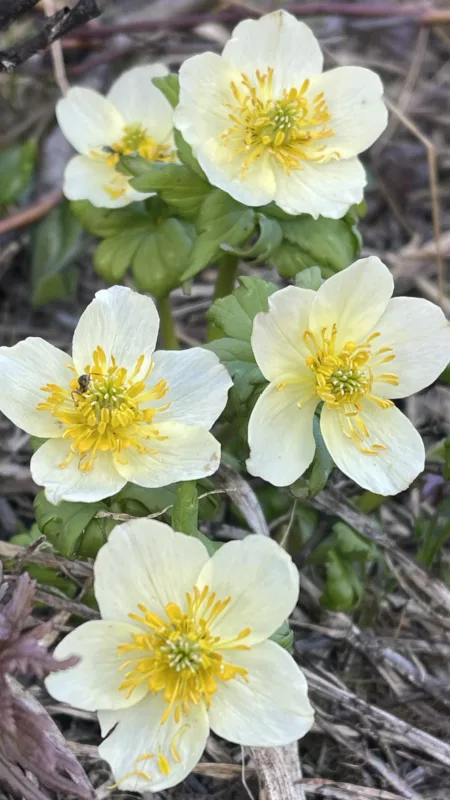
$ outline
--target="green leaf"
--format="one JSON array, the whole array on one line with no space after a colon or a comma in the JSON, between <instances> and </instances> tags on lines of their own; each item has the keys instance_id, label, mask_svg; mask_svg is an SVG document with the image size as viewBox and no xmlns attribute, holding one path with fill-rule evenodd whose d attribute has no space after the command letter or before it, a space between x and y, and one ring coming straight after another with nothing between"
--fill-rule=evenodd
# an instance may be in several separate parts
<instances>
[{"instance_id":1,"label":"green leaf","mask_svg":"<svg viewBox=\"0 0 450 800\"><path fill-rule=\"evenodd\" d=\"M236 395L236 399L239 404L247 401L258 384L266 384L266 380L255 362L253 352L250 343L228 337L219 339L212 341L203 347L215 353L227 369L234 384L231 391Z\"/></svg>"},{"instance_id":2,"label":"green leaf","mask_svg":"<svg viewBox=\"0 0 450 800\"><path fill-rule=\"evenodd\" d=\"M226 336L246 342L250 342L254 318L259 311L268 311L268 297L277 289L276 285L259 278L247 277L242 277L238 279L240 284L229 296L216 300L206 314L208 321L212 322L223 331Z\"/></svg>"},{"instance_id":3,"label":"green leaf","mask_svg":"<svg viewBox=\"0 0 450 800\"><path fill-rule=\"evenodd\" d=\"M304 475L291 485L290 491L293 496L299 499L304 499L311 498L318 494L326 485L330 474L334 467L334 463L327 449L321 433L319 417L316 414L313 421L316 449L313 461L311 465L307 470Z\"/></svg>"},{"instance_id":4,"label":"green leaf","mask_svg":"<svg viewBox=\"0 0 450 800\"><path fill-rule=\"evenodd\" d=\"M35 139L31 138L26 141L24 145L9 148L0 152L0 207L5 206L16 201L28 186L33 173L36 161L37 149L37 143Z\"/></svg>"},{"instance_id":5,"label":"green leaf","mask_svg":"<svg viewBox=\"0 0 450 800\"><path fill-rule=\"evenodd\" d=\"M360 236L354 227L343 219L335 220L321 217L315 221L310 215L301 215L290 220L280 220L279 224L282 228L284 239L278 250L272 253L270 260L278 270L283 277L293 277L302 270L316 265L320 266L332 274L345 268L354 261L358 254L361 244Z\"/></svg>"},{"instance_id":6,"label":"green leaf","mask_svg":"<svg viewBox=\"0 0 450 800\"><path fill-rule=\"evenodd\" d=\"M204 268L218 259L223 249L222 246L235 246L243 244L251 235L255 227L255 212L251 209L236 201L224 192L216 188L206 197L201 206L197 220L197 229L198 235L192 250L189 264L182 277L183 281L189 280Z\"/></svg>"},{"instance_id":7,"label":"green leaf","mask_svg":"<svg viewBox=\"0 0 450 800\"><path fill-rule=\"evenodd\" d=\"M150 292L158 297L166 294L181 284L181 275L189 258L195 236L194 226L169 215L170 211L159 197L151 197L143 204L134 204L124 209L113 210L95 209L90 213L93 207L83 202L72 203L78 217L90 231L105 238L97 248L94 258L94 266L99 275L112 284L122 281L128 269L131 267L138 290Z\"/></svg>"},{"instance_id":8,"label":"green leaf","mask_svg":"<svg viewBox=\"0 0 450 800\"><path fill-rule=\"evenodd\" d=\"M180 131L176 130L174 132L174 139L177 150L177 153L180 161L196 173L207 182L207 178L201 167L194 155L191 147L184 139Z\"/></svg>"},{"instance_id":9,"label":"green leaf","mask_svg":"<svg viewBox=\"0 0 450 800\"><path fill-rule=\"evenodd\" d=\"M97 208L87 201L72 201L71 206L72 211L87 231L101 238L107 238L126 231L145 231L148 225L148 212L144 203L134 203L119 209L113 209Z\"/></svg>"},{"instance_id":10,"label":"green leaf","mask_svg":"<svg viewBox=\"0 0 450 800\"><path fill-rule=\"evenodd\" d=\"M329 554L329 559L327 565L327 578L325 590L321 598L321 602L325 607L335 611L348 611L357 607L360 603L362 599L364 591L364 586L360 579L350 564L340 557L336 551L331 550Z\"/></svg>"},{"instance_id":11,"label":"green leaf","mask_svg":"<svg viewBox=\"0 0 450 800\"><path fill-rule=\"evenodd\" d=\"M235 255L255 262L262 262L267 260L272 252L280 246L283 236L281 227L277 221L260 213L256 213L256 219L259 229L259 235L255 242L248 248L233 247L229 245L222 245L222 249Z\"/></svg>"},{"instance_id":12,"label":"green leaf","mask_svg":"<svg viewBox=\"0 0 450 800\"><path fill-rule=\"evenodd\" d=\"M321 272L320 267L316 266L312 266L295 275L295 284L297 287L317 291L324 282Z\"/></svg>"},{"instance_id":13,"label":"green leaf","mask_svg":"<svg viewBox=\"0 0 450 800\"><path fill-rule=\"evenodd\" d=\"M69 269L81 253L82 243L82 226L77 218L72 214L70 205L68 201L64 201L33 228L31 239L32 258L31 263L31 286L32 292L31 301L33 306L37 307L73 293L77 285L78 273L76 269Z\"/></svg>"},{"instance_id":14,"label":"green leaf","mask_svg":"<svg viewBox=\"0 0 450 800\"><path fill-rule=\"evenodd\" d=\"M84 532L94 517L98 510L107 510L107 506L103 503L90 504L86 503L70 503L65 501L56 506L49 502L46 498L44 492L39 492L36 497L34 503L36 521L40 530L54 546L57 552L68 558L72 558L77 554L80 541ZM95 524L100 521L95 520Z\"/></svg>"},{"instance_id":15,"label":"green leaf","mask_svg":"<svg viewBox=\"0 0 450 800\"><path fill-rule=\"evenodd\" d=\"M197 174L186 166L179 164L168 164L150 163L144 159L134 158L129 156L122 159L126 166L133 170L132 174L136 176L130 182L133 188L144 193L151 192L157 192L164 202L180 216L188 220L195 220L206 196L211 190L211 186Z\"/></svg>"},{"instance_id":16,"label":"green leaf","mask_svg":"<svg viewBox=\"0 0 450 800\"><path fill-rule=\"evenodd\" d=\"M173 108L175 108L179 101L179 79L177 74L170 74L165 76L151 79L153 83L164 95Z\"/></svg>"},{"instance_id":17,"label":"green leaf","mask_svg":"<svg viewBox=\"0 0 450 800\"><path fill-rule=\"evenodd\" d=\"M294 637L293 632L290 628L288 621L285 621L269 638L277 644L291 653L293 652Z\"/></svg>"}]
</instances>

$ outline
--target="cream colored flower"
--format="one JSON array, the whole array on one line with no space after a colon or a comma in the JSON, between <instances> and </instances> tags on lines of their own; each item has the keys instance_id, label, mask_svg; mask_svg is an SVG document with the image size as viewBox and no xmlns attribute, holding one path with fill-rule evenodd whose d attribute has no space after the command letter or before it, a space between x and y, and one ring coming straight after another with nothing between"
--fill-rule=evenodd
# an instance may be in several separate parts
<instances>
[{"instance_id":1,"label":"cream colored flower","mask_svg":"<svg viewBox=\"0 0 450 800\"><path fill-rule=\"evenodd\" d=\"M134 67L122 74L113 85L106 97L91 89L80 87L71 88L66 96L57 103L56 115L63 134L80 154L69 161L64 176L64 194L71 200L88 200L97 207L117 208L152 195L139 193L130 187L128 178L116 170L115 166L120 156L136 152L150 161L172 161L176 159L173 138L173 110L166 98L152 82L153 78L168 74L167 69L161 64Z\"/></svg>"},{"instance_id":2,"label":"cream colored flower","mask_svg":"<svg viewBox=\"0 0 450 800\"><path fill-rule=\"evenodd\" d=\"M289 485L302 475L314 457L313 417L319 403L323 402L320 418L322 437L336 465L362 487L382 495L394 494L407 488L424 467L424 447L421 437L408 419L395 406L391 400L408 396L432 384L450 360L450 326L439 307L425 300L401 297L392 299L393 279L387 267L375 256L358 261L325 282L317 292L291 286L274 293L269 299L269 312L256 315L252 337L252 346L257 363L270 383L257 402L250 419L249 430L250 458L247 463L248 470L277 486Z\"/></svg>"},{"instance_id":3,"label":"cream colored flower","mask_svg":"<svg viewBox=\"0 0 450 800\"><path fill-rule=\"evenodd\" d=\"M214 473L220 464L220 446L209 430L224 408L231 379L215 355L201 348L184 351L154 351L159 325L159 319L153 300L123 287L117 286L98 292L81 317L74 333L72 358L40 338L29 338L11 347L0 347L0 410L19 427L32 435L48 439L31 458L31 471L34 481L45 488L46 495L53 504L62 500L91 502L116 494L128 481L146 487L161 487L177 481L199 478Z\"/></svg>"},{"instance_id":4,"label":"cream colored flower","mask_svg":"<svg viewBox=\"0 0 450 800\"><path fill-rule=\"evenodd\" d=\"M242 203L256 207L273 201L289 214L309 213L316 218L320 215L333 218L342 217L351 204L361 202L366 181L364 169L356 157L377 139L387 125L387 113L382 98L382 84L375 72L359 67L340 67L322 74L323 58L318 42L310 29L285 11L275 11L256 20L246 20L237 25L221 56L211 53L205 53L186 60L180 70L180 102L174 117L175 124L190 145L209 180Z\"/></svg>"},{"instance_id":5,"label":"cream colored flower","mask_svg":"<svg viewBox=\"0 0 450 800\"><path fill-rule=\"evenodd\" d=\"M81 663L67 671L53 674L47 681L47 689L58 700L83 709L98 711L103 736L110 734L100 747L100 755L110 764L118 786L124 790L157 792L181 782L200 759L210 728L224 738L243 745L272 746L287 744L305 735L313 724L313 711L308 700L306 679L290 655L269 638L297 605L299 575L289 556L272 539L252 534L242 541L227 543L210 558L204 546L198 540L173 531L168 525L152 520L136 520L116 527L95 561L95 593L103 620L85 623L68 635L54 651L57 659L73 653L81 656Z\"/></svg>"}]
</instances>

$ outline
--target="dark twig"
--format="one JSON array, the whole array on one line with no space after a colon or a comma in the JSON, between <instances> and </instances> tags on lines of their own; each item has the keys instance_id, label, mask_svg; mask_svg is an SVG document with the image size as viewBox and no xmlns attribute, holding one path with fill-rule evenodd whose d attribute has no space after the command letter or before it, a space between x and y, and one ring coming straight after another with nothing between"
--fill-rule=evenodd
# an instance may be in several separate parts
<instances>
[{"instance_id":1,"label":"dark twig","mask_svg":"<svg viewBox=\"0 0 450 800\"><path fill-rule=\"evenodd\" d=\"M80 0L72 9L65 7L52 16L47 18L42 30L37 34L26 41L0 52L0 72L10 72L41 50L44 50L57 40L77 27L100 15L101 11L100 0Z\"/></svg>"},{"instance_id":2,"label":"dark twig","mask_svg":"<svg viewBox=\"0 0 450 800\"><path fill-rule=\"evenodd\" d=\"M38 0L2 0L0 4L0 30L8 26L21 16L31 9L37 4Z\"/></svg>"}]
</instances>

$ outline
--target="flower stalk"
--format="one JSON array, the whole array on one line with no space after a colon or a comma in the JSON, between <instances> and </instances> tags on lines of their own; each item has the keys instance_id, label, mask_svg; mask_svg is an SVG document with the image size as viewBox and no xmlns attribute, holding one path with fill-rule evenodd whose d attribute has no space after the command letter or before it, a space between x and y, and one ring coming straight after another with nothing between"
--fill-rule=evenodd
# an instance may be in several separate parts
<instances>
[{"instance_id":1,"label":"flower stalk","mask_svg":"<svg viewBox=\"0 0 450 800\"><path fill-rule=\"evenodd\" d=\"M225 297L232 293L235 285L238 268L238 257L231 253L224 253L219 262L213 298L213 302L218 299ZM221 337L222 333L213 322L209 322L207 330L207 342Z\"/></svg>"},{"instance_id":2,"label":"flower stalk","mask_svg":"<svg viewBox=\"0 0 450 800\"><path fill-rule=\"evenodd\" d=\"M160 330L164 346L166 349L177 350L181 348L175 331L175 324L172 312L169 295L166 295L158 299L158 310L160 317Z\"/></svg>"}]
</instances>

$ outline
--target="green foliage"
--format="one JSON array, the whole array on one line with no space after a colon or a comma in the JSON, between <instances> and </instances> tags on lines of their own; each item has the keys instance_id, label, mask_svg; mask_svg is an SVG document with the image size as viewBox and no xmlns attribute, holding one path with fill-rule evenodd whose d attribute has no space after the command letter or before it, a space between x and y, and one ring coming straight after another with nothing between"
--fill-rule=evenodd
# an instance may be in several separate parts
<instances>
[{"instance_id":1,"label":"green foliage","mask_svg":"<svg viewBox=\"0 0 450 800\"><path fill-rule=\"evenodd\" d=\"M31 301L33 306L37 307L74 293L76 289L78 277L78 272L73 266L82 249L82 226L79 220L72 214L69 202L65 200L34 227L31 238L31 249L32 253L31 264Z\"/></svg>"},{"instance_id":2,"label":"green foliage","mask_svg":"<svg viewBox=\"0 0 450 800\"><path fill-rule=\"evenodd\" d=\"M301 478L291 485L290 490L294 497L301 499L305 499L313 497L325 488L329 477L334 467L334 463L327 449L321 433L319 417L316 414L313 421L314 427L314 434L316 445L316 450L312 464L310 466Z\"/></svg>"},{"instance_id":3,"label":"green foliage","mask_svg":"<svg viewBox=\"0 0 450 800\"><path fill-rule=\"evenodd\" d=\"M204 268L218 259L224 250L231 247L243 245L249 238L255 229L256 219L254 210L236 201L224 192L218 189L213 189L204 199L199 212L196 225L198 234L191 252L188 265L182 276L183 281L189 280Z\"/></svg>"},{"instance_id":4,"label":"green foliage","mask_svg":"<svg viewBox=\"0 0 450 800\"><path fill-rule=\"evenodd\" d=\"M307 268L295 276L295 283L296 287L317 291L324 282L322 276L320 267L316 266Z\"/></svg>"},{"instance_id":5,"label":"green foliage","mask_svg":"<svg viewBox=\"0 0 450 800\"><path fill-rule=\"evenodd\" d=\"M302 270L317 265L321 266L323 276L327 277L343 269L353 262L358 255L361 245L361 239L359 233L354 225L345 219L336 220L320 217L315 221L310 215L304 214L288 219L280 219L279 223L283 236L283 240L279 247L272 252L269 260L277 269L281 276L288 278L292 278Z\"/></svg>"},{"instance_id":6,"label":"green foliage","mask_svg":"<svg viewBox=\"0 0 450 800\"><path fill-rule=\"evenodd\" d=\"M261 213L256 213L255 218L258 228L259 233L255 241L247 248L233 247L229 245L223 244L222 249L244 259L257 263L269 260L272 253L279 247L283 238L283 234L281 226L276 220Z\"/></svg>"},{"instance_id":7,"label":"green foliage","mask_svg":"<svg viewBox=\"0 0 450 800\"><path fill-rule=\"evenodd\" d=\"M0 208L16 201L28 186L35 167L37 151L37 143L35 139L30 138L21 146L17 146L9 148L0 152Z\"/></svg>"},{"instance_id":8,"label":"green foliage","mask_svg":"<svg viewBox=\"0 0 450 800\"><path fill-rule=\"evenodd\" d=\"M275 285L258 278L242 277L239 280L240 285L227 297L216 300L206 314L208 321L212 322L225 334L224 338L217 339L204 346L213 351L227 368L234 382L230 395L230 401L238 406L247 402L256 387L264 385L266 381L255 361L250 341L252 332L254 318L259 311L268 311L268 297L277 289Z\"/></svg>"},{"instance_id":9,"label":"green foliage","mask_svg":"<svg viewBox=\"0 0 450 800\"><path fill-rule=\"evenodd\" d=\"M173 108L177 106L179 99L179 79L177 74L170 74L165 76L151 79L153 83L164 95Z\"/></svg>"},{"instance_id":10,"label":"green foliage","mask_svg":"<svg viewBox=\"0 0 450 800\"><path fill-rule=\"evenodd\" d=\"M286 650L291 653L293 652L294 636L292 631L289 625L288 621L285 621L270 638L273 641Z\"/></svg>"},{"instance_id":11,"label":"green foliage","mask_svg":"<svg viewBox=\"0 0 450 800\"><path fill-rule=\"evenodd\" d=\"M121 160L121 166L133 177L130 182L131 186L138 191L145 193L157 192L161 198L177 215L189 221L194 221L206 196L211 190L211 186L190 168L182 164L174 164L152 163L138 156L124 156Z\"/></svg>"},{"instance_id":12,"label":"green foliage","mask_svg":"<svg viewBox=\"0 0 450 800\"><path fill-rule=\"evenodd\" d=\"M367 578L367 566L378 555L375 545L363 537L353 529L343 522L337 522L333 527L331 535L315 549L309 559L309 563L326 565L326 582L321 601L325 607L335 611L349 611L359 606L363 597Z\"/></svg>"},{"instance_id":13,"label":"green foliage","mask_svg":"<svg viewBox=\"0 0 450 800\"><path fill-rule=\"evenodd\" d=\"M98 274L110 283L120 282L130 266L139 290L150 292L156 296L164 296L181 283L181 274L188 259L195 233L194 226L171 215L167 206L158 197L153 197L141 204L134 204L123 209L96 209L86 201L78 201L72 204L74 212L88 230L92 233L104 237L104 241L98 246L94 258L94 265Z\"/></svg>"},{"instance_id":14,"label":"green foliage","mask_svg":"<svg viewBox=\"0 0 450 800\"><path fill-rule=\"evenodd\" d=\"M437 562L446 542L450 537L450 498L448 497L438 504L432 516L428 518L420 518L416 521L415 528L415 535L419 542L419 548L416 557L418 562L428 568L432 566Z\"/></svg>"}]
</instances>

